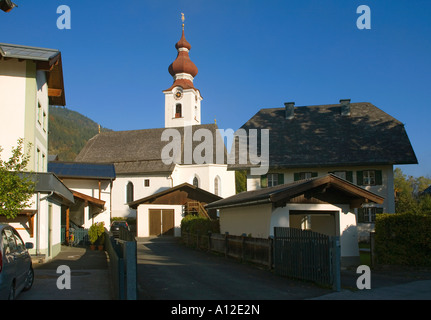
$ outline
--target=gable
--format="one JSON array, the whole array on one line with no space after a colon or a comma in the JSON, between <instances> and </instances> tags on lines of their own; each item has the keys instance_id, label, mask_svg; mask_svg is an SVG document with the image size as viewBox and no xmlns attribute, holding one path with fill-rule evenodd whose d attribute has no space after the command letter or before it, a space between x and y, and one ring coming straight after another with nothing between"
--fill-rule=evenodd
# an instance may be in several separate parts
<instances>
[{"instance_id":1,"label":"gable","mask_svg":"<svg viewBox=\"0 0 431 320\"><path fill-rule=\"evenodd\" d=\"M135 210L140 204L154 204L177 205L183 205L190 201L198 201L203 204L206 204L222 199L222 198L218 196L199 188L194 186L187 183L182 184L177 186L152 195L129 203L129 206Z\"/></svg>"}]
</instances>

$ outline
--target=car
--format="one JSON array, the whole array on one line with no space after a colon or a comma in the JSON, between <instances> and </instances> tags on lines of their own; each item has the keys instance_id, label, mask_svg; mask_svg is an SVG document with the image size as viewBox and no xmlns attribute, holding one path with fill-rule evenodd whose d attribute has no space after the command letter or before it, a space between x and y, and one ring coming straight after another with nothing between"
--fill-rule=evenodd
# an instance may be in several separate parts
<instances>
[{"instance_id":1,"label":"car","mask_svg":"<svg viewBox=\"0 0 431 320\"><path fill-rule=\"evenodd\" d=\"M122 227L126 229L128 231L130 231L130 229L127 222L125 221L115 221L111 223L110 231L115 238L119 237L120 232L120 228Z\"/></svg>"},{"instance_id":2,"label":"car","mask_svg":"<svg viewBox=\"0 0 431 320\"><path fill-rule=\"evenodd\" d=\"M27 249L33 248L33 243L24 243L17 230L8 224L0 223L0 299L4 300L8 299L11 300L15 299L20 292L29 290L32 286L34 281L34 274L31 257Z\"/></svg>"}]
</instances>

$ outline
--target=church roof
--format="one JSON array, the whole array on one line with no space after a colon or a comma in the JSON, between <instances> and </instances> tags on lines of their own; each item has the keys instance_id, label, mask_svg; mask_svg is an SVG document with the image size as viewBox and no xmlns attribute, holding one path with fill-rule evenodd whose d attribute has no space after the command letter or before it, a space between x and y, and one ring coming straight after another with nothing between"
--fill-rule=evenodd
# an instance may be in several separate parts
<instances>
[{"instance_id":1,"label":"church roof","mask_svg":"<svg viewBox=\"0 0 431 320\"><path fill-rule=\"evenodd\" d=\"M365 102L361 103L347 103L348 112L343 114L343 106L339 104L294 107L292 115L287 113L287 108L276 108L262 109L241 127L247 131L251 129L269 129L269 169L288 168L361 165L406 164L416 164L417 160L403 124L371 103ZM229 165L229 169L242 169L251 168L250 164L237 164ZM258 144L258 154L260 154L260 149Z\"/></svg>"},{"instance_id":2,"label":"church roof","mask_svg":"<svg viewBox=\"0 0 431 320\"><path fill-rule=\"evenodd\" d=\"M162 140L162 134L167 128L156 128L154 129L149 129L100 133L90 139L75 159L76 162L99 163L114 163L116 174L133 174L156 173L172 173L176 163L166 164L162 161L162 151L165 146L171 142ZM199 129L207 129L215 138L218 134L216 124L192 125L192 135ZM178 131L181 136L181 149L182 161L184 158L184 127L170 128ZM202 142L194 140L192 150ZM213 155L213 163L216 163L216 153L214 150ZM216 147L216 139L213 139L213 151Z\"/></svg>"}]
</instances>

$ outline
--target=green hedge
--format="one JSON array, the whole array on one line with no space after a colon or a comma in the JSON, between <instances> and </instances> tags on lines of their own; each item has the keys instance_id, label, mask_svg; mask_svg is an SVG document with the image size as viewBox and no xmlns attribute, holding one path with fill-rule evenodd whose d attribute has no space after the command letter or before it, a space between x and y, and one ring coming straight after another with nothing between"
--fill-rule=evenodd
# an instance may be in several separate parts
<instances>
[{"instance_id":1,"label":"green hedge","mask_svg":"<svg viewBox=\"0 0 431 320\"><path fill-rule=\"evenodd\" d=\"M188 233L199 234L207 234L209 231L213 233L219 233L220 229L219 220L211 220L207 218L191 215L189 215L182 219L181 224L181 230Z\"/></svg>"},{"instance_id":2,"label":"green hedge","mask_svg":"<svg viewBox=\"0 0 431 320\"><path fill-rule=\"evenodd\" d=\"M381 214L376 216L375 231L375 248L378 261L379 264L387 264L416 266L431 266L431 216L427 215L403 214Z\"/></svg>"}]
</instances>

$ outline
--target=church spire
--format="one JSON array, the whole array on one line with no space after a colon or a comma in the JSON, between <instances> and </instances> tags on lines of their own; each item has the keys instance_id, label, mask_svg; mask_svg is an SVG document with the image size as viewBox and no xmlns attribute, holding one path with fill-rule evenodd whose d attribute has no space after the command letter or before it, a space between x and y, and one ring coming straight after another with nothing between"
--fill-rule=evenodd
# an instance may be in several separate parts
<instances>
[{"instance_id":1,"label":"church spire","mask_svg":"<svg viewBox=\"0 0 431 320\"><path fill-rule=\"evenodd\" d=\"M202 98L199 90L194 87L193 81L198 72L196 65L190 60L189 53L191 46L189 42L185 39L184 22L185 18L183 13L181 13L182 27L182 32L180 40L175 45L177 52L177 57L171 64L168 69L174 81L171 87L163 91L165 95L165 127L177 127L200 124L201 122L201 102Z\"/></svg>"},{"instance_id":2,"label":"church spire","mask_svg":"<svg viewBox=\"0 0 431 320\"><path fill-rule=\"evenodd\" d=\"M171 88L178 85L184 88L182 89L194 88L193 81L198 72L198 69L194 63L190 60L189 53L191 47L190 43L186 40L185 36L184 27L184 22L185 18L183 13L181 13L182 27L182 34L180 40L174 45L178 52L177 56L174 62L169 66L168 71L172 76L174 80L174 84Z\"/></svg>"}]
</instances>

